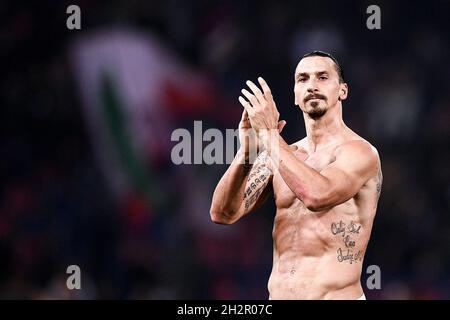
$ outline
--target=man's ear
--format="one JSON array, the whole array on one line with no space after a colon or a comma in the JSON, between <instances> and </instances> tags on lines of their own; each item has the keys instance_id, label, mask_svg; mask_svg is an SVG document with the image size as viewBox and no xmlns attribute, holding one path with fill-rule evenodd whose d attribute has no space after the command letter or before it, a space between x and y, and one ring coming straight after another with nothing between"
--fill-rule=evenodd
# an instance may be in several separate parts
<instances>
[{"instance_id":1,"label":"man's ear","mask_svg":"<svg viewBox=\"0 0 450 320\"><path fill-rule=\"evenodd\" d=\"M345 101L348 95L348 85L346 83L342 83L343 84L340 84L339 101Z\"/></svg>"}]
</instances>

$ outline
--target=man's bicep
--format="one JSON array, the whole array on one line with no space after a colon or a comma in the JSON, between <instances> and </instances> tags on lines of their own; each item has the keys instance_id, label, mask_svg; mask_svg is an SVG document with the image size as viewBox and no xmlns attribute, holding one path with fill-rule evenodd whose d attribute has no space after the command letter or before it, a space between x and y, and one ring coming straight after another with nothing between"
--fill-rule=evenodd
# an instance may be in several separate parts
<instances>
[{"instance_id":1,"label":"man's bicep","mask_svg":"<svg viewBox=\"0 0 450 320\"><path fill-rule=\"evenodd\" d=\"M335 161L320 172L329 181L331 194L337 199L335 201L340 203L345 201L354 196L374 173L378 162L378 157L375 151L368 144L356 143L355 144L342 148L337 155Z\"/></svg>"}]
</instances>

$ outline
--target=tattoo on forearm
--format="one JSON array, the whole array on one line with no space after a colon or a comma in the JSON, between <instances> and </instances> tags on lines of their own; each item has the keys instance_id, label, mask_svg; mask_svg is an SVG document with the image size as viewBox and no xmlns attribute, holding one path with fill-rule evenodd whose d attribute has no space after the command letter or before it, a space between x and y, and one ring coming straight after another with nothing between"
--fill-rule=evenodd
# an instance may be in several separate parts
<instances>
[{"instance_id":1,"label":"tattoo on forearm","mask_svg":"<svg viewBox=\"0 0 450 320\"><path fill-rule=\"evenodd\" d=\"M362 251L360 249L355 253L353 249L355 248L356 244L352 237L360 233L362 226L351 220L349 224L345 224L341 219L339 222L333 222L330 227L332 235L341 235L342 239L345 249L339 248L337 252L337 260L340 262L348 261L351 264L358 261L362 261L363 257Z\"/></svg>"},{"instance_id":2,"label":"tattoo on forearm","mask_svg":"<svg viewBox=\"0 0 450 320\"><path fill-rule=\"evenodd\" d=\"M253 178L261 173L261 165L257 165L251 172L247 180L247 181L251 181Z\"/></svg>"},{"instance_id":3,"label":"tattoo on forearm","mask_svg":"<svg viewBox=\"0 0 450 320\"><path fill-rule=\"evenodd\" d=\"M248 198L246 200L245 205L245 209L247 209L256 202L258 198L262 192L262 189L260 189L256 191L257 192L253 194Z\"/></svg>"},{"instance_id":4,"label":"tattoo on forearm","mask_svg":"<svg viewBox=\"0 0 450 320\"><path fill-rule=\"evenodd\" d=\"M244 192L245 208L246 210L257 201L259 197L262 193L268 182L268 177L269 179L271 173L269 169L262 164L258 164L251 172L247 181L247 186Z\"/></svg>"}]
</instances>

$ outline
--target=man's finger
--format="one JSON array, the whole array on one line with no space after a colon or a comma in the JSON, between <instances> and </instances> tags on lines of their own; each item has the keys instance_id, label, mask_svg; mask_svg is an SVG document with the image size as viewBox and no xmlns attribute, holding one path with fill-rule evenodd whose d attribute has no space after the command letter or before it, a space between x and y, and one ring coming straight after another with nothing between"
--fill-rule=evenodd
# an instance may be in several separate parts
<instances>
[{"instance_id":1,"label":"man's finger","mask_svg":"<svg viewBox=\"0 0 450 320\"><path fill-rule=\"evenodd\" d=\"M250 111L252 108L250 103L242 97L240 95L238 99L241 104L244 108L248 115L250 112Z\"/></svg>"},{"instance_id":2,"label":"man's finger","mask_svg":"<svg viewBox=\"0 0 450 320\"><path fill-rule=\"evenodd\" d=\"M281 133L283 129L286 124L286 121L284 120L280 121L279 121L277 125L277 130L278 128L279 133Z\"/></svg>"},{"instance_id":3,"label":"man's finger","mask_svg":"<svg viewBox=\"0 0 450 320\"><path fill-rule=\"evenodd\" d=\"M259 102L257 98L247 90L246 89L242 89L241 91L244 96L250 101L252 107L258 106L259 104Z\"/></svg>"},{"instance_id":4,"label":"man's finger","mask_svg":"<svg viewBox=\"0 0 450 320\"><path fill-rule=\"evenodd\" d=\"M246 109L244 108L243 112L242 113L241 121L246 121L248 118L248 113Z\"/></svg>"},{"instance_id":5,"label":"man's finger","mask_svg":"<svg viewBox=\"0 0 450 320\"><path fill-rule=\"evenodd\" d=\"M268 85L265 80L261 77L258 77L258 80L263 90L264 94L264 96L267 100L268 101L273 101L273 97L270 89Z\"/></svg>"},{"instance_id":6,"label":"man's finger","mask_svg":"<svg viewBox=\"0 0 450 320\"><path fill-rule=\"evenodd\" d=\"M253 93L261 104L264 102L265 98L263 95L262 91L251 81L249 80L245 82L248 86L253 92Z\"/></svg>"}]
</instances>

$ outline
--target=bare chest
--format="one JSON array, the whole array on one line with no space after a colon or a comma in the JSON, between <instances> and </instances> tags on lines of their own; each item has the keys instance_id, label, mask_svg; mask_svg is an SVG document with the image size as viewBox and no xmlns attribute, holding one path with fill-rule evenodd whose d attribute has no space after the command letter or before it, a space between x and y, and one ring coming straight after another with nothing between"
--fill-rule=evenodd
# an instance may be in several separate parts
<instances>
[{"instance_id":1,"label":"bare chest","mask_svg":"<svg viewBox=\"0 0 450 320\"><path fill-rule=\"evenodd\" d=\"M309 166L318 172L320 172L324 169L331 163L335 161L334 148L331 147L320 152L312 153L309 154L305 152L299 151L295 151L294 154L297 158L305 162ZM280 174L276 173L273 179L273 185L275 200L277 208L288 208L292 206L296 206L296 202L301 202L295 195L284 181Z\"/></svg>"}]
</instances>

